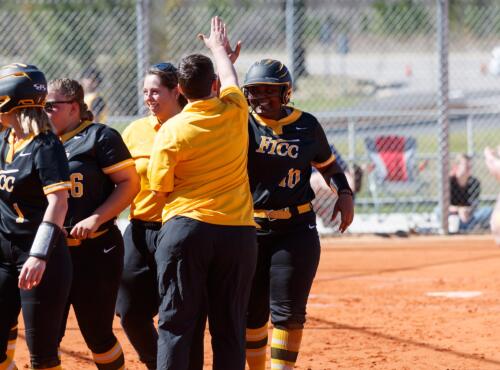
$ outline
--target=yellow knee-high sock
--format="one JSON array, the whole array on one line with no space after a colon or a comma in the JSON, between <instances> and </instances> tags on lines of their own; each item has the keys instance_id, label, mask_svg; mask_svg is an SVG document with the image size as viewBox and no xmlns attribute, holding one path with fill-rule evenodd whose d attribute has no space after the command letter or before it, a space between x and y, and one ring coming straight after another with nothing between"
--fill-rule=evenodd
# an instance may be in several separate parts
<instances>
[{"instance_id":1,"label":"yellow knee-high sock","mask_svg":"<svg viewBox=\"0 0 500 370\"><path fill-rule=\"evenodd\" d=\"M8 357L6 357L8 358L4 361L0 363L0 370L18 370L12 358Z\"/></svg>"},{"instance_id":2,"label":"yellow knee-high sock","mask_svg":"<svg viewBox=\"0 0 500 370\"><path fill-rule=\"evenodd\" d=\"M18 332L17 324L9 330L9 335L7 349L6 354L9 358L14 359L16 344Z\"/></svg>"},{"instance_id":3,"label":"yellow knee-high sock","mask_svg":"<svg viewBox=\"0 0 500 370\"><path fill-rule=\"evenodd\" d=\"M246 359L250 370L265 370L266 360L266 351L268 339L268 326L266 322L266 325L262 327L253 329L247 328L246 331Z\"/></svg>"},{"instance_id":4,"label":"yellow knee-high sock","mask_svg":"<svg viewBox=\"0 0 500 370\"><path fill-rule=\"evenodd\" d=\"M98 369L109 370L119 370L124 369L124 355L120 344L117 340L112 348L107 351L103 353L92 353L94 361Z\"/></svg>"},{"instance_id":5,"label":"yellow knee-high sock","mask_svg":"<svg viewBox=\"0 0 500 370\"><path fill-rule=\"evenodd\" d=\"M293 330L273 328L273 332L271 346L271 370L293 370L299 352L302 336L302 329L291 329Z\"/></svg>"}]
</instances>

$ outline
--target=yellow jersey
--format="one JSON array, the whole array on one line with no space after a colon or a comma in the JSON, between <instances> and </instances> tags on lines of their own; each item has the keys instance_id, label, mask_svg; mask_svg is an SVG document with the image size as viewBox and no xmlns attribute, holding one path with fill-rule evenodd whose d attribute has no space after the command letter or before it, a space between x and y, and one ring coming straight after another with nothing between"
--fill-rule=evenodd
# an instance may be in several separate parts
<instances>
[{"instance_id":1,"label":"yellow jersey","mask_svg":"<svg viewBox=\"0 0 500 370\"><path fill-rule=\"evenodd\" d=\"M169 193L162 215L163 223L175 216L180 215L211 224L234 226L254 226L252 198L250 191L247 170L248 138L248 106L244 95L237 86L230 86L221 91L220 97L195 101L187 104L181 112L167 121L160 129L156 137L148 171L150 190Z\"/></svg>"},{"instance_id":2,"label":"yellow jersey","mask_svg":"<svg viewBox=\"0 0 500 370\"><path fill-rule=\"evenodd\" d=\"M135 162L136 170L140 177L141 184L139 193L135 197L130 208L130 218L137 219L149 222L161 222L161 216L165 198L156 196L149 188L149 181L147 175L147 171L155 137L161 126L161 124L155 116L149 116L134 121L123 131L122 136Z\"/></svg>"}]
</instances>

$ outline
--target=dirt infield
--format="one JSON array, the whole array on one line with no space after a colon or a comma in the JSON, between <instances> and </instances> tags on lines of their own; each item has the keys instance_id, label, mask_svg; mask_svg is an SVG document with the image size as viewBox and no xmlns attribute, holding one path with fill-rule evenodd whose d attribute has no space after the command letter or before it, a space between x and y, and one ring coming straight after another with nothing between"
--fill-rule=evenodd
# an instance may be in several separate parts
<instances>
[{"instance_id":1,"label":"dirt infield","mask_svg":"<svg viewBox=\"0 0 500 370\"><path fill-rule=\"evenodd\" d=\"M301 351L296 368L305 370L350 369L500 369L500 286L500 248L495 247L492 237L428 237L377 239L372 237L331 239L323 241L322 258L309 303L308 318ZM62 346L63 368L68 369L94 369L90 357L76 325L75 318L71 316ZM143 369L117 322L116 332L126 351L127 369ZM15 360L21 370L29 362L25 342L20 338ZM210 368L210 352L207 334L206 369Z\"/></svg>"}]
</instances>

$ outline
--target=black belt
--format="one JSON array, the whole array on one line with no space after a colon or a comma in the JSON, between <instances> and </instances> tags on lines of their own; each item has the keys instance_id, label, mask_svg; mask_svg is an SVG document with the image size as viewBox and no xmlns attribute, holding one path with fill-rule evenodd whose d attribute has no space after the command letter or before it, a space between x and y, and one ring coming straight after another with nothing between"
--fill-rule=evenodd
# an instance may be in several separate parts
<instances>
[{"instance_id":1,"label":"black belt","mask_svg":"<svg viewBox=\"0 0 500 370\"><path fill-rule=\"evenodd\" d=\"M160 222L145 221L137 219L131 219L130 222L135 226L143 227L143 228L155 230L160 230L162 226L162 223Z\"/></svg>"}]
</instances>

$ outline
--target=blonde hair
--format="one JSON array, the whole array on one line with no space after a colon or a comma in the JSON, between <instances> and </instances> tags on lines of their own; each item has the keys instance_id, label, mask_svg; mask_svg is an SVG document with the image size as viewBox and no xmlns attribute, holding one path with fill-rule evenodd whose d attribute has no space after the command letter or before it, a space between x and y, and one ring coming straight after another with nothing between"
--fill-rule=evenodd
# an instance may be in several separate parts
<instances>
[{"instance_id":1,"label":"blonde hair","mask_svg":"<svg viewBox=\"0 0 500 370\"><path fill-rule=\"evenodd\" d=\"M84 101L84 91L82 86L78 81L66 78L62 78L60 79L56 79L49 81L49 89L54 91L77 103L80 109L80 121L93 121L94 119L93 113L90 111L87 105Z\"/></svg>"},{"instance_id":2,"label":"blonde hair","mask_svg":"<svg viewBox=\"0 0 500 370\"><path fill-rule=\"evenodd\" d=\"M53 131L52 125L50 119L47 114L42 107L27 107L25 108L20 108L15 110L15 113L17 120L24 135L37 135L43 132Z\"/></svg>"}]
</instances>

